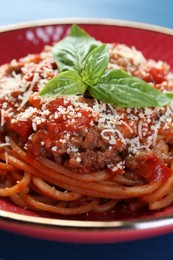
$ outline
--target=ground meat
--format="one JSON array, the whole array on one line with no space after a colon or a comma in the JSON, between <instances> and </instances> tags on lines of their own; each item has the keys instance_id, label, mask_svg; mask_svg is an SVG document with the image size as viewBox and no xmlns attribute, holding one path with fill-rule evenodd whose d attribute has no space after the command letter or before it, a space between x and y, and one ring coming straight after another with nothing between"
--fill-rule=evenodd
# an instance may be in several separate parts
<instances>
[{"instance_id":1,"label":"ground meat","mask_svg":"<svg viewBox=\"0 0 173 260\"><path fill-rule=\"evenodd\" d=\"M58 142L58 140L64 140L65 136L62 134L55 137L55 139L43 139L45 135L49 135L45 130L43 131L39 130L36 134L33 135L27 146L27 150L32 152L33 155L37 157L43 157L52 158L53 155L56 162L63 164L67 167L74 169L78 171L83 172L95 171L99 169L103 169L109 165L110 168L117 164L121 159L119 152L115 147L109 150L109 143L102 138L96 127L91 127L89 128L83 127L73 135L69 137L68 142L64 143ZM54 152L51 147L59 147ZM42 142L45 142L43 147ZM47 140L47 142L44 141Z\"/></svg>"},{"instance_id":2,"label":"ground meat","mask_svg":"<svg viewBox=\"0 0 173 260\"><path fill-rule=\"evenodd\" d=\"M111 170L111 166L115 165L122 160L121 159L121 158L116 151L112 151L106 150L102 152L100 151L96 151L88 150L85 152L80 153L79 158L77 154L71 154L69 161L65 163L65 165L71 168L77 169L81 172L88 172L100 170L107 168L110 164L110 168Z\"/></svg>"},{"instance_id":3,"label":"ground meat","mask_svg":"<svg viewBox=\"0 0 173 260\"><path fill-rule=\"evenodd\" d=\"M128 170L132 171L137 168L138 168L140 164L142 159L147 158L148 158L154 153L151 151L142 151L138 153L132 156L132 155L126 157L125 161L127 169L130 169Z\"/></svg>"},{"instance_id":4,"label":"ground meat","mask_svg":"<svg viewBox=\"0 0 173 260\"><path fill-rule=\"evenodd\" d=\"M165 140L158 140L153 150L154 150L154 151L160 159L162 159L166 164L170 164L171 156L170 157L169 146L163 141Z\"/></svg>"}]
</instances>

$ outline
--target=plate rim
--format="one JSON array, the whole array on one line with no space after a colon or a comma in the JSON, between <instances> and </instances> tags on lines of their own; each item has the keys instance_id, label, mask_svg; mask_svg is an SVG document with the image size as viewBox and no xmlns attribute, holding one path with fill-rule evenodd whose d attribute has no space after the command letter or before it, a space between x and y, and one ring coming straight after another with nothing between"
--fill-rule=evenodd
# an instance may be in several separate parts
<instances>
[{"instance_id":1,"label":"plate rim","mask_svg":"<svg viewBox=\"0 0 173 260\"><path fill-rule=\"evenodd\" d=\"M37 225L51 227L68 228L75 229L73 228L87 230L95 229L106 230L104 229L110 230L114 229L119 230L124 230L124 227L129 230L148 229L152 229L161 227L166 226L172 226L173 228L173 214L170 214L166 216L162 217L156 217L140 219L126 220L120 221L122 220L110 221L94 221L76 220L72 220L58 219L45 217L35 216L26 215L7 211L3 210L0 210L0 220L4 221L19 223Z\"/></svg>"},{"instance_id":2,"label":"plate rim","mask_svg":"<svg viewBox=\"0 0 173 260\"><path fill-rule=\"evenodd\" d=\"M91 24L99 25L103 25L116 26L133 28L147 30L160 33L171 35L173 35L173 28L170 28L158 25L146 23L135 21L119 19L103 18L88 18L73 17L69 18L53 18L45 19L31 20L23 22L9 24L0 26L0 33L17 30L29 28L38 26L55 25L66 25L75 23L82 24L88 24L93 25Z\"/></svg>"},{"instance_id":3,"label":"plate rim","mask_svg":"<svg viewBox=\"0 0 173 260\"><path fill-rule=\"evenodd\" d=\"M47 228L51 229L56 227L58 230L65 229L73 230L78 231L85 231L90 233L97 231L119 232L124 231L141 231L150 230L154 231L165 228L173 230L173 213L163 217L158 217L146 218L139 220L135 219L126 221L127 220L119 221L95 221L69 220L46 218L44 217L30 216L17 213L0 210L0 227L3 226L3 223L9 224L9 226L14 225L32 226L33 227L43 228L47 227ZM156 25L145 23L131 21L127 20L123 20L102 18L54 18L52 19L36 20L18 23L0 26L0 34L12 31L23 29L32 28L40 26L59 25L69 25L75 23L80 24L118 26L151 31L173 36L173 29Z\"/></svg>"}]
</instances>

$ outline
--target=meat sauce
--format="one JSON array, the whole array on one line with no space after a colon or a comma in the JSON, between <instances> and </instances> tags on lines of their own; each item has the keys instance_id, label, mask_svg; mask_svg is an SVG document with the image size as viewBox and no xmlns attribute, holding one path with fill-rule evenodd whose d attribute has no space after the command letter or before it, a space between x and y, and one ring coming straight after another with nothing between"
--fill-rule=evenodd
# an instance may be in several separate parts
<instances>
[{"instance_id":1,"label":"meat sauce","mask_svg":"<svg viewBox=\"0 0 173 260\"><path fill-rule=\"evenodd\" d=\"M56 98L43 98L39 97L38 92L51 78L59 73L57 68L51 57L51 47L47 47L40 55L31 55L18 61L13 62L5 67L1 67L1 73L0 85L2 92L0 96L1 120L1 126L13 134L18 141L23 146L29 156L33 156L37 158L49 158L77 172L85 173L105 169L112 172L113 175L122 174L126 171L135 173L138 176L144 178L146 182L159 181L164 181L171 176L172 172L169 167L171 160L170 151L173 139L173 108L172 104L162 108L129 109L121 109L111 105L107 105L90 98L85 98L81 96ZM161 90L165 89L169 90L173 90L173 77L167 64L161 62L147 61L142 57L140 62L135 60L134 49L127 49L134 55L134 59L127 60L127 57L123 57L122 45L112 45L110 62L109 66L112 67L116 64L119 68L123 69L130 73L143 79L155 87ZM8 89L8 82L9 78L13 82L15 86ZM164 157L159 151L163 149L163 146L166 147ZM7 89L5 93L3 95L3 89Z\"/></svg>"}]
</instances>

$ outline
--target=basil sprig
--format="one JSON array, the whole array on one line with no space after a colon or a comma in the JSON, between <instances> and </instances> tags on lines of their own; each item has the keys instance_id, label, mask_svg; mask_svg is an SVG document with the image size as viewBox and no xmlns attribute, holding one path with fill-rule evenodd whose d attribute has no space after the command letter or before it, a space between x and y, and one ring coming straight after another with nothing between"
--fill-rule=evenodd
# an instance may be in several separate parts
<instances>
[{"instance_id":1,"label":"basil sprig","mask_svg":"<svg viewBox=\"0 0 173 260\"><path fill-rule=\"evenodd\" d=\"M69 35L54 46L53 51L53 57L60 71L60 74L56 76L45 85L40 92L40 96L61 96L83 94L87 90L93 98L95 98L105 103L110 103L119 107L132 108L141 107L157 107L167 105L173 98L173 93L164 93L159 91L141 79L134 77L122 70L107 70L109 59L109 53L108 46L97 41L76 25L72 25Z\"/></svg>"}]
</instances>

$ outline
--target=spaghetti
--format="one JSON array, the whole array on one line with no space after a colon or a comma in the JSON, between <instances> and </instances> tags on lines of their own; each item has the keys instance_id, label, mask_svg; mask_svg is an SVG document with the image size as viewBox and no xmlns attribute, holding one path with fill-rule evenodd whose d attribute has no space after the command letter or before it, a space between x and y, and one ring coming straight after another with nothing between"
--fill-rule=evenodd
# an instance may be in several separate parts
<instances>
[{"instance_id":1,"label":"spaghetti","mask_svg":"<svg viewBox=\"0 0 173 260\"><path fill-rule=\"evenodd\" d=\"M49 97L41 98L38 93L47 82L60 73L51 55L52 47L48 46L40 54L28 56L0 67L0 107L1 111L0 158L0 196L9 198L17 205L33 210L51 212L64 215L74 215L92 212L104 212L116 209L117 205L124 204L131 210L136 210L141 207L147 206L151 210L156 210L170 205L173 201L172 147L173 135L173 102L163 107L129 108L119 108L113 105L107 104L87 96L79 95L60 97ZM108 69L122 69L134 76L142 79L161 91L173 91L173 75L167 63L159 61L146 60L140 51L122 44L109 44L110 57Z\"/></svg>"}]
</instances>

